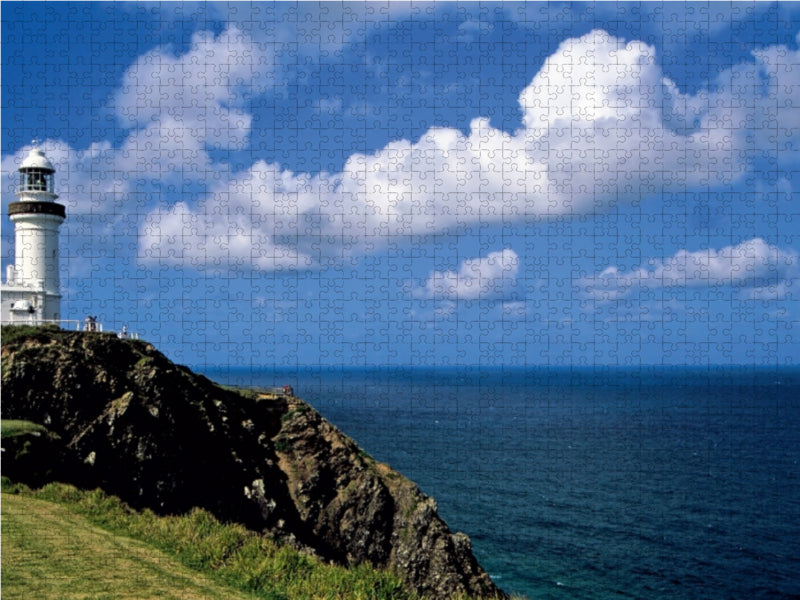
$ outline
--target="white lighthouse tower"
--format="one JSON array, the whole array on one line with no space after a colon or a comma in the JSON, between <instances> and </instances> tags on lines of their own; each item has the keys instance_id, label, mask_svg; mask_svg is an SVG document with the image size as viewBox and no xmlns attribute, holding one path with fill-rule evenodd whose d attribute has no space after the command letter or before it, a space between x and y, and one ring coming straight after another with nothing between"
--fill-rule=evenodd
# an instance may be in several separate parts
<instances>
[{"instance_id":1,"label":"white lighthouse tower","mask_svg":"<svg viewBox=\"0 0 800 600\"><path fill-rule=\"evenodd\" d=\"M66 217L65 206L54 201L58 198L54 190L54 168L41 150L35 147L23 161L19 169L20 177L18 190L16 194L19 200L9 205L9 216L14 225L15 233L15 264L8 266L6 281L0 290L0 303L2 307L2 322L16 324L39 324L61 320L60 308L59 255L58 241L59 229Z\"/></svg>"}]
</instances>

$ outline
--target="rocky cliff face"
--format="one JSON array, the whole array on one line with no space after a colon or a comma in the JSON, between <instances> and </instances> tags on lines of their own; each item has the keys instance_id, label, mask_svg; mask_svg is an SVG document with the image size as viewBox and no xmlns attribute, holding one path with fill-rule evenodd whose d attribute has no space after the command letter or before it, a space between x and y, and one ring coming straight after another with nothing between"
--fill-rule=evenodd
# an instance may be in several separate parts
<instances>
[{"instance_id":1,"label":"rocky cliff face","mask_svg":"<svg viewBox=\"0 0 800 600\"><path fill-rule=\"evenodd\" d=\"M222 519L237 521L329 560L345 564L369 563L395 569L411 586L428 598L448 598L460 592L477 597L503 596L473 557L468 537L452 533L437 514L435 502L397 472L365 455L356 444L299 399L270 399L226 389L169 361L150 344L102 334L40 329L3 328L2 349L3 419L23 419L44 425L55 435L47 437L56 462L35 473L30 467L14 470L12 453L4 454L4 474L26 479L57 470L59 480L84 485L99 486L136 507L147 507L162 513L182 512L198 505Z\"/></svg>"}]
</instances>

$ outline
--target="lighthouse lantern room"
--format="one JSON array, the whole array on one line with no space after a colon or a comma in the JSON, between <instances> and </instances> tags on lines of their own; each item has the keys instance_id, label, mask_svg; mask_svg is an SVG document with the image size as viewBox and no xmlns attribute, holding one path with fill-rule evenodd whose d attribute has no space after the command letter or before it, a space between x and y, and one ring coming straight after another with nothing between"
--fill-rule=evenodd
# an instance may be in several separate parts
<instances>
[{"instance_id":1,"label":"lighthouse lantern room","mask_svg":"<svg viewBox=\"0 0 800 600\"><path fill-rule=\"evenodd\" d=\"M65 206L54 201L58 198L54 190L54 177L55 169L40 149L34 147L23 161L19 169L19 185L16 194L18 201L9 204L9 217L14 225L15 237L15 263L7 267L6 280L1 289L2 319L3 324L40 324L60 321L59 249L58 244L59 227L66 218Z\"/></svg>"}]
</instances>

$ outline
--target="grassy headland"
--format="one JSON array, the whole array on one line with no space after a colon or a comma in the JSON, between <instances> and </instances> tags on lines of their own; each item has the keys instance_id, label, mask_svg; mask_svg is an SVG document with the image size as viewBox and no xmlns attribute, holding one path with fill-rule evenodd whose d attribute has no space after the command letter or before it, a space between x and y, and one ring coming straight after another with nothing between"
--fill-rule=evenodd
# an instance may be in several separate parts
<instances>
[{"instance_id":1,"label":"grassy headland","mask_svg":"<svg viewBox=\"0 0 800 600\"><path fill-rule=\"evenodd\" d=\"M3 476L31 487L11 486L22 500L51 502L116 536L138 541L219 584L256 598L397 599L472 597L488 600L504 596L475 559L468 536L452 532L438 514L435 501L424 495L414 483L368 457L355 443L301 399L225 389L171 361L150 344L106 334L3 327L2 336L3 415L16 420L3 427ZM18 543L35 543L44 564L31 573L6 535L15 535L13 526L4 531L4 576L18 571L22 580L85 579L72 573L73 567L55 558L45 532ZM54 591L53 597L87 597L80 584L71 590ZM99 548L78 562L102 556L111 565L115 555ZM130 569L105 569L124 578ZM142 596L136 576L128 583ZM17 532L38 531L24 523ZM70 482L74 489L53 481ZM168 592L148 591L157 597Z\"/></svg>"},{"instance_id":2,"label":"grassy headland","mask_svg":"<svg viewBox=\"0 0 800 600\"><path fill-rule=\"evenodd\" d=\"M327 564L237 525L221 523L205 511L197 509L183 516L158 516L148 510L139 512L99 490L85 492L64 484L50 484L37 491L4 480L2 499L3 542L2 562L4 598L46 597L71 598L255 598L271 600L318 599L335 600L372 599L415 600L419 597L406 589L398 576L365 566L350 568Z\"/></svg>"},{"instance_id":3,"label":"grassy headland","mask_svg":"<svg viewBox=\"0 0 800 600\"><path fill-rule=\"evenodd\" d=\"M85 598L127 600L150 598L220 599L229 598L235 600L252 597L223 586L189 569L164 553L144 543L111 533L95 525L66 506L24 495L2 494L2 525L3 529L2 552L2 596L11 599L36 598Z\"/></svg>"}]
</instances>

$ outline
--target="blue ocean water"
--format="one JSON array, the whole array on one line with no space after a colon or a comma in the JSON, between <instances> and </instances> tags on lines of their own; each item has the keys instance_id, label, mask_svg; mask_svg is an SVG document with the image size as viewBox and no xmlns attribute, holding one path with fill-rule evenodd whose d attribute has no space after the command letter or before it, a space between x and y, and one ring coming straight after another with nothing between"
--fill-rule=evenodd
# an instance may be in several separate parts
<instances>
[{"instance_id":1,"label":"blue ocean water","mask_svg":"<svg viewBox=\"0 0 800 600\"><path fill-rule=\"evenodd\" d=\"M633 369L410 369L396 368L356 369L314 368L277 371L245 369L204 370L214 381L241 386L293 385L295 390L375 458L388 463L418 483L424 492L436 498L440 513L452 529L468 533L480 562L504 590L534 599L689 598L800 598L800 369L709 368L705 369L660 367Z\"/></svg>"}]
</instances>

